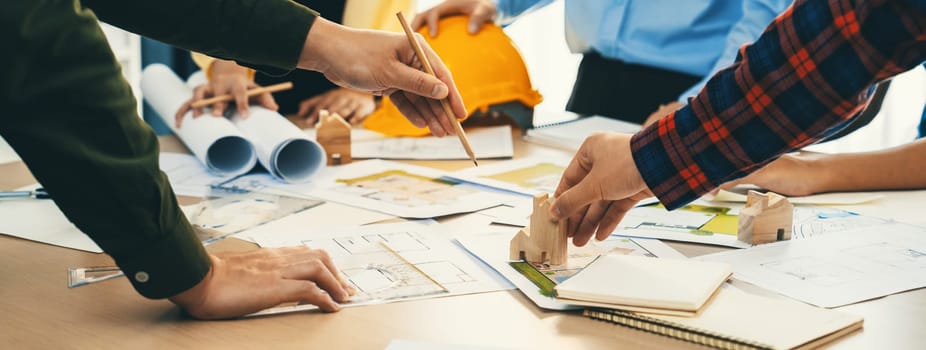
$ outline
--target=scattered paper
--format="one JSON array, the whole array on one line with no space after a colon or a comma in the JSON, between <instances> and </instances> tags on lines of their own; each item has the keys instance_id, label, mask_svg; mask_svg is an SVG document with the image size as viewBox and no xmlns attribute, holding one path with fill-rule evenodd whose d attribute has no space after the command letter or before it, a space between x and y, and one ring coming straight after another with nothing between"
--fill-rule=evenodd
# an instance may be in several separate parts
<instances>
[{"instance_id":1,"label":"scattered paper","mask_svg":"<svg viewBox=\"0 0 926 350\"><path fill-rule=\"evenodd\" d=\"M385 159L446 160L469 159L457 136L437 137L432 136L422 137L391 137L363 129L353 129L351 135L351 156L356 159L372 158ZM478 159L503 158L513 158L512 130L508 125L467 130L466 134L473 151ZM306 129L305 133L315 140L315 129Z\"/></svg>"},{"instance_id":2,"label":"scattered paper","mask_svg":"<svg viewBox=\"0 0 926 350\"><path fill-rule=\"evenodd\" d=\"M512 288L506 281L468 255L451 241L438 235L435 231L440 228L416 222L372 225L343 229L300 229L278 232L274 235L265 235L256 240L261 247L307 246L326 250L340 271L359 292L353 297L355 301L341 306L353 306L495 291ZM431 282L440 285L446 292L436 293L407 294L408 288L415 287L406 284L402 278L403 271L393 271L391 264L411 264L415 274L424 273ZM313 305L281 306L257 314L272 314L314 309ZM390 260L388 252L400 255L400 260ZM368 298L372 293L376 298Z\"/></svg>"},{"instance_id":3,"label":"scattered paper","mask_svg":"<svg viewBox=\"0 0 926 350\"><path fill-rule=\"evenodd\" d=\"M450 177L477 184L528 195L533 195L541 192L554 193L562 175L571 160L567 156L555 157L530 157L465 169L449 174Z\"/></svg>"},{"instance_id":4,"label":"scattered paper","mask_svg":"<svg viewBox=\"0 0 926 350\"><path fill-rule=\"evenodd\" d=\"M841 192L839 193L828 193L797 197L788 197L788 200L793 204L839 205L858 204L874 201L882 198L884 196L876 193L860 192ZM719 190L716 195L705 195L704 199L709 201L718 202L734 202L745 203L747 190L753 190L756 188L739 187L728 190Z\"/></svg>"},{"instance_id":5,"label":"scattered paper","mask_svg":"<svg viewBox=\"0 0 926 350\"><path fill-rule=\"evenodd\" d=\"M926 274L922 274L926 266L926 228L898 223L890 223L846 231L839 234L765 244L742 250L737 250L701 256L700 260L731 263L734 267L734 278L820 307L837 307L914 289L926 287Z\"/></svg>"},{"instance_id":6,"label":"scattered paper","mask_svg":"<svg viewBox=\"0 0 926 350\"><path fill-rule=\"evenodd\" d=\"M274 236L281 232L298 232L302 230L341 229L360 226L394 218L390 215L329 202L323 204L238 233L234 237L252 242L265 241L275 241Z\"/></svg>"},{"instance_id":7,"label":"scattered paper","mask_svg":"<svg viewBox=\"0 0 926 350\"><path fill-rule=\"evenodd\" d=\"M368 160L330 168L324 174L313 181L318 189L304 194L327 200L407 218L431 218L461 213L473 212L505 203L508 197L501 194L489 192L482 188L447 178L438 170L382 160Z\"/></svg>"},{"instance_id":8,"label":"scattered paper","mask_svg":"<svg viewBox=\"0 0 926 350\"><path fill-rule=\"evenodd\" d=\"M661 208L647 207L638 207L629 211L613 234L715 245L736 248L747 248L752 245L737 240L738 214L741 203L710 204L698 201L691 205L669 212ZM815 206L796 206L794 210L792 230L792 239L801 239L855 228L882 224L889 221L883 219L860 215L839 209ZM696 225L700 222L705 222L701 225Z\"/></svg>"},{"instance_id":9,"label":"scattered paper","mask_svg":"<svg viewBox=\"0 0 926 350\"><path fill-rule=\"evenodd\" d=\"M626 133L634 133L642 129L641 125L610 118L599 116L589 116L543 126L539 126L533 129L527 130L524 139L527 141L568 150L575 151L579 149L586 138L595 132L600 132L604 131Z\"/></svg>"},{"instance_id":10,"label":"scattered paper","mask_svg":"<svg viewBox=\"0 0 926 350\"><path fill-rule=\"evenodd\" d=\"M471 253L490 266L507 279L538 306L545 309L558 310L578 309L582 307L561 302L551 295L544 295L536 284L509 264L509 247L511 239L518 230L509 230L457 238L461 245ZM604 241L593 241L583 247L577 247L569 243L567 263L563 265L546 267L541 274L554 283L561 283L577 273L601 255L615 254L680 259L685 259L684 255L658 240L622 237L612 235Z\"/></svg>"},{"instance_id":11,"label":"scattered paper","mask_svg":"<svg viewBox=\"0 0 926 350\"><path fill-rule=\"evenodd\" d=\"M48 199L28 199L13 199L0 201L0 233L33 241L74 249L97 253L103 252L92 240L69 221L52 200ZM40 186L36 184L24 187L17 190L33 190Z\"/></svg>"}]
</instances>

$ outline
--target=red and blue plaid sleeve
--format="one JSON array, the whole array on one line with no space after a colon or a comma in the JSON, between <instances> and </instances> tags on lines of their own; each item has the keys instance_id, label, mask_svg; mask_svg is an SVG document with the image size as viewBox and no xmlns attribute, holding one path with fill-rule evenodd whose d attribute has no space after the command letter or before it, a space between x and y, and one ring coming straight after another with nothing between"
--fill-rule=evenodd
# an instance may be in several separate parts
<instances>
[{"instance_id":1,"label":"red and blue plaid sleeve","mask_svg":"<svg viewBox=\"0 0 926 350\"><path fill-rule=\"evenodd\" d=\"M667 208L674 209L694 200L723 183L746 175L785 153L813 143L830 129L856 114L867 102L868 86L914 67L926 60L926 0L799 0L776 19L756 42L741 49L736 63L716 74L687 106L669 115L635 135L631 142L635 162L646 184Z\"/></svg>"}]
</instances>

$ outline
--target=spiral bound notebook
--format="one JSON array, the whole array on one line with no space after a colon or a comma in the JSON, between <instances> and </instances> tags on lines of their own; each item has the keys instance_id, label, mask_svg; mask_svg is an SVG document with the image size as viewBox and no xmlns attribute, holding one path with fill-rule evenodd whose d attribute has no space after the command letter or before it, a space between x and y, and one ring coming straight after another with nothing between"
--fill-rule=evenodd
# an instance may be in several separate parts
<instances>
[{"instance_id":1,"label":"spiral bound notebook","mask_svg":"<svg viewBox=\"0 0 926 350\"><path fill-rule=\"evenodd\" d=\"M725 285L697 317L683 317L638 313L608 309L587 309L583 314L589 317L693 343L723 349L808 349L817 347L863 328L863 317L832 310L815 307L788 299L776 299L745 293L729 285Z\"/></svg>"},{"instance_id":2,"label":"spiral bound notebook","mask_svg":"<svg viewBox=\"0 0 926 350\"><path fill-rule=\"evenodd\" d=\"M634 133L641 130L641 125L600 116L588 116L590 117L579 118L557 123L540 126L527 130L524 137L526 141L553 147L562 148L575 151L579 148L584 140L593 133L599 131L606 131L628 133Z\"/></svg>"}]
</instances>

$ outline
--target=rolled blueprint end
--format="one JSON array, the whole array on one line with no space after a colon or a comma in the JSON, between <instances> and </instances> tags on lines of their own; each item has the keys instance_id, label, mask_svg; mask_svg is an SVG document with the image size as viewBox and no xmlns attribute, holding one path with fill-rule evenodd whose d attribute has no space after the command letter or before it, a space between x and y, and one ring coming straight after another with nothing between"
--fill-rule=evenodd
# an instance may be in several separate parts
<instances>
[{"instance_id":1,"label":"rolled blueprint end","mask_svg":"<svg viewBox=\"0 0 926 350\"><path fill-rule=\"evenodd\" d=\"M325 163L326 156L322 147L316 142L306 139L294 139L289 142L279 147L273 161L273 168L276 169L278 177L287 182L301 182L305 181L322 167Z\"/></svg>"},{"instance_id":2,"label":"rolled blueprint end","mask_svg":"<svg viewBox=\"0 0 926 350\"><path fill-rule=\"evenodd\" d=\"M192 89L188 86L166 66L159 64L151 64L143 70L141 85L143 94L151 106L163 121L205 166L211 172L220 176L233 176L243 174L252 169L257 162L257 156L253 146L235 126L225 118L208 115L193 119L192 112L187 112L182 119L182 125L179 129L175 125L174 115L183 103L192 97Z\"/></svg>"},{"instance_id":3,"label":"rolled blueprint end","mask_svg":"<svg viewBox=\"0 0 926 350\"><path fill-rule=\"evenodd\" d=\"M207 166L211 171L220 175L231 174L237 175L250 170L255 164L255 157L251 143L243 137L237 136L225 136L216 140L208 147L206 156Z\"/></svg>"}]
</instances>

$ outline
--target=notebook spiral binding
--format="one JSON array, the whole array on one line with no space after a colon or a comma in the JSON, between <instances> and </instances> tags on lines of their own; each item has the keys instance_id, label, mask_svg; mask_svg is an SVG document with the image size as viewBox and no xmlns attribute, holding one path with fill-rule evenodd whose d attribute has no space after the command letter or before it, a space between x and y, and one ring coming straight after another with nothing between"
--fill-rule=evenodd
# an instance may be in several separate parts
<instances>
[{"instance_id":1,"label":"notebook spiral binding","mask_svg":"<svg viewBox=\"0 0 926 350\"><path fill-rule=\"evenodd\" d=\"M669 322L620 310L596 309L585 309L582 315L598 320L612 323L688 342L720 349L737 350L774 350L775 348L769 345L737 338Z\"/></svg>"}]
</instances>

